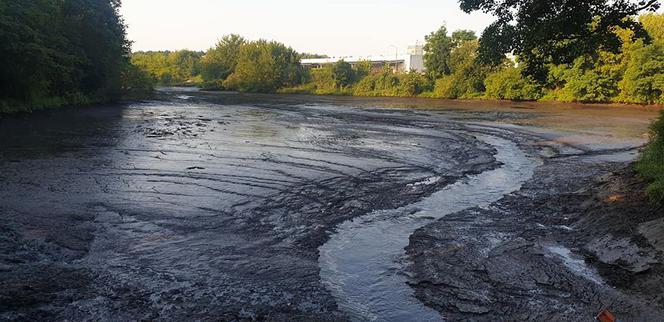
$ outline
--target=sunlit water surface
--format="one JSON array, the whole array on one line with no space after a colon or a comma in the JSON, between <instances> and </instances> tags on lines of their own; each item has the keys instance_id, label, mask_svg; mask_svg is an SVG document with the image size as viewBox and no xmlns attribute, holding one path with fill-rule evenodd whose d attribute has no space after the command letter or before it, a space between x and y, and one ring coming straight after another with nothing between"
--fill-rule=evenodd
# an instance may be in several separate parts
<instances>
[{"instance_id":1,"label":"sunlit water surface","mask_svg":"<svg viewBox=\"0 0 664 322\"><path fill-rule=\"evenodd\" d=\"M337 231L325 245L321 246L319 263L323 282L335 297L341 310L349 314L354 321L439 321L443 320L439 313L423 304L414 297L414 291L407 285L408 277L404 272L405 262L405 248L409 242L409 236L416 230L446 215L474 207L485 207L498 200L505 195L519 190L524 182L531 178L537 165L538 161L526 155L514 142L494 136L478 135L479 139L497 148L496 160L503 164L499 168L473 176L449 186L416 203L397 209L376 211L357 219L345 222L337 227Z\"/></svg>"}]
</instances>

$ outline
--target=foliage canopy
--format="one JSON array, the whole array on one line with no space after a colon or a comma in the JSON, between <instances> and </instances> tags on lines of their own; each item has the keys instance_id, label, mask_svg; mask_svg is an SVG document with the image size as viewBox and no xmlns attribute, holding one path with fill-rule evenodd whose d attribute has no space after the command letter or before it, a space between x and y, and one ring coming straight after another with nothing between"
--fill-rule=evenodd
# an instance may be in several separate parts
<instances>
[{"instance_id":1,"label":"foliage canopy","mask_svg":"<svg viewBox=\"0 0 664 322\"><path fill-rule=\"evenodd\" d=\"M2 0L0 6L0 109L9 110L31 109L69 104L77 104L116 98L121 94L123 74L128 65L129 44L125 37L125 27L118 13L120 0L65 0L57 1L47 0L13 1Z\"/></svg>"},{"instance_id":2,"label":"foliage canopy","mask_svg":"<svg viewBox=\"0 0 664 322\"><path fill-rule=\"evenodd\" d=\"M547 63L560 64L571 64L576 58L586 55L594 55L601 50L616 52L622 47L620 39L615 32L616 28L634 30L634 38L644 38L646 34L640 23L630 18L643 11L655 11L659 6L658 0L645 0L637 2L626 0L559 0L537 1L505 0L460 0L460 7L466 12L481 11L495 15L498 19L482 33L480 50L481 58L485 61L497 64L501 62L505 54L513 53L521 58L526 66L524 71L542 81L546 79Z\"/></svg>"}]
</instances>

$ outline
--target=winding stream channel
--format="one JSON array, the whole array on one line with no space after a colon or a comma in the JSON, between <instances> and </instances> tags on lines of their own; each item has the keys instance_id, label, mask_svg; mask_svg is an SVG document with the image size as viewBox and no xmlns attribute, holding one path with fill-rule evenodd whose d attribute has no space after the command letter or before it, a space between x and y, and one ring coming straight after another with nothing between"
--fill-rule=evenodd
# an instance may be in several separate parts
<instances>
[{"instance_id":1,"label":"winding stream channel","mask_svg":"<svg viewBox=\"0 0 664 322\"><path fill-rule=\"evenodd\" d=\"M497 149L495 157L502 165L498 168L467 178L449 186L416 203L396 209L376 211L362 217L344 222L337 227L337 231L326 244L320 247L319 264L323 283L333 294L341 310L350 315L354 321L439 321L443 319L435 310L427 307L415 298L413 290L407 285L408 277L404 272L405 248L408 244L410 235L416 230L441 217L473 207L486 207L505 195L519 190L524 182L531 178L539 160L530 157L513 142L499 137L481 134L476 137ZM433 177L429 181L438 179Z\"/></svg>"}]
</instances>

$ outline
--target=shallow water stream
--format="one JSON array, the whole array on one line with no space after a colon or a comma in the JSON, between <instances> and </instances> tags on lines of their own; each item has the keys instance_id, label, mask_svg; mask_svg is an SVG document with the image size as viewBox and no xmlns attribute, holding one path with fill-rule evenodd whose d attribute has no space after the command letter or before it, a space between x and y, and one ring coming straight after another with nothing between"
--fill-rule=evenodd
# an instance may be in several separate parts
<instances>
[{"instance_id":1,"label":"shallow water stream","mask_svg":"<svg viewBox=\"0 0 664 322\"><path fill-rule=\"evenodd\" d=\"M408 277L404 272L405 248L408 244L410 235L417 229L448 214L474 207L485 207L496 201L505 195L520 189L522 184L532 176L538 161L525 154L514 142L494 136L478 135L479 139L493 146L497 150L496 159L503 165L498 168L467 178L447 187L416 203L397 209L376 211L358 219L347 221L337 227L337 231L326 244L321 247L319 263L323 282L334 295L341 310L350 315L353 320L388 321L439 321L443 319L436 311L425 306L413 296L413 290L407 285Z\"/></svg>"}]
</instances>

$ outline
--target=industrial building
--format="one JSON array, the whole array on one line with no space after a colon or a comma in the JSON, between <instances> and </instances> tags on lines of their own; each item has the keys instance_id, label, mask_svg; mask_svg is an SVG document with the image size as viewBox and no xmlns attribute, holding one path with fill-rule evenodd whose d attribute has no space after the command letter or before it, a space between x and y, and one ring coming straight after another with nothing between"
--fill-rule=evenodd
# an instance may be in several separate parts
<instances>
[{"instance_id":1,"label":"industrial building","mask_svg":"<svg viewBox=\"0 0 664 322\"><path fill-rule=\"evenodd\" d=\"M409 46L406 54L384 55L362 56L333 57L327 58L302 59L301 64L306 67L311 68L320 68L325 65L335 63L340 61L344 61L352 65L354 65L360 62L370 62L374 69L381 69L385 66L388 66L396 72L407 72L411 71L420 72L425 72L423 52L423 46Z\"/></svg>"}]
</instances>

